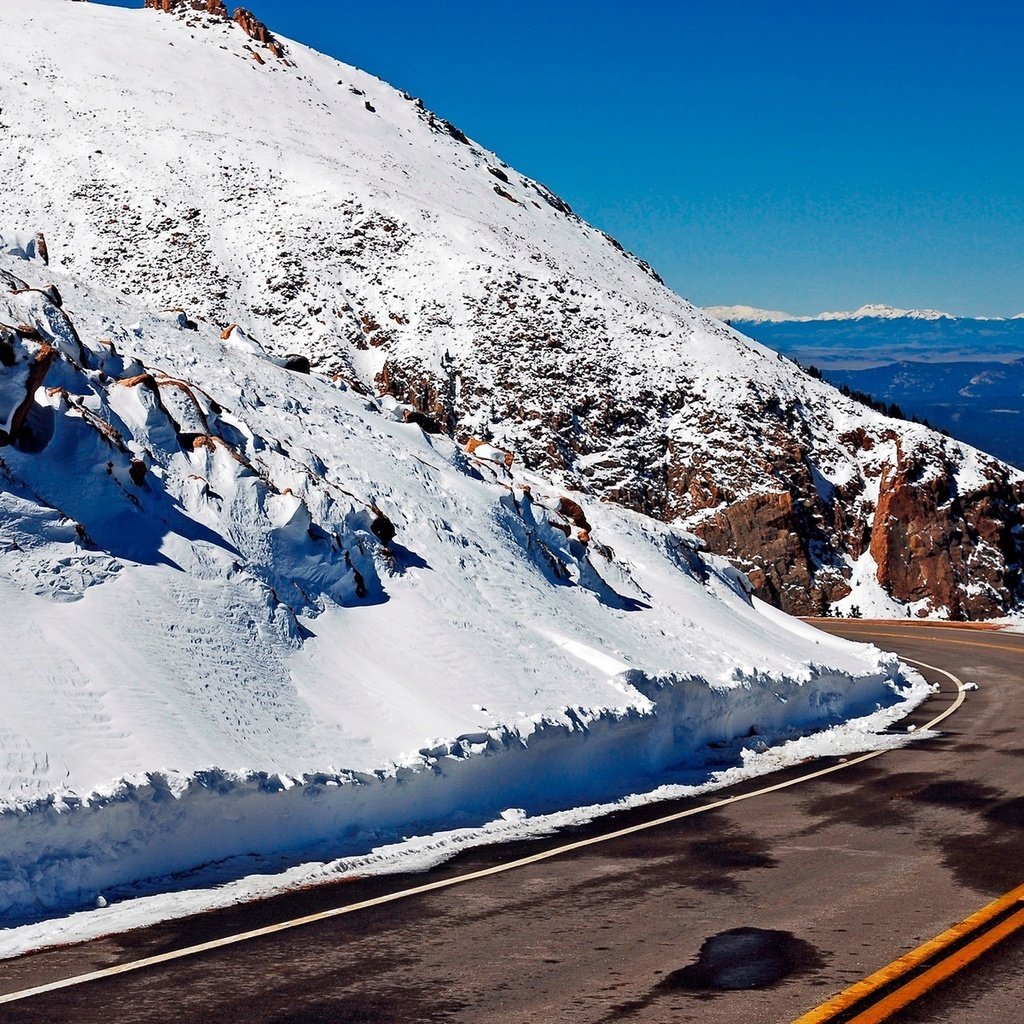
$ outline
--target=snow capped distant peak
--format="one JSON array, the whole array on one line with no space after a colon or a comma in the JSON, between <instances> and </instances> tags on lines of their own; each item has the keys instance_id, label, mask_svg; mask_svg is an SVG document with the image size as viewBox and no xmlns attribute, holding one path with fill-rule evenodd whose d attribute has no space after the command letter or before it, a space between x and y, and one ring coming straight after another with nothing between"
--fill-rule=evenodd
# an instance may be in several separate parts
<instances>
[{"instance_id":1,"label":"snow capped distant peak","mask_svg":"<svg viewBox=\"0 0 1024 1024\"><path fill-rule=\"evenodd\" d=\"M786 322L804 320L809 318L795 316L786 312L775 310L765 310L743 305L720 305L703 307L703 311L718 319L724 321L740 321L747 323Z\"/></svg>"},{"instance_id":2,"label":"snow capped distant peak","mask_svg":"<svg viewBox=\"0 0 1024 1024\"><path fill-rule=\"evenodd\" d=\"M956 318L951 314L932 309L900 309L886 304L868 303L851 312L823 312L812 318L799 318L806 320L812 319L821 320L851 320L867 318L890 319L908 318L925 320L954 319Z\"/></svg>"},{"instance_id":3,"label":"snow capped distant peak","mask_svg":"<svg viewBox=\"0 0 1024 1024\"><path fill-rule=\"evenodd\" d=\"M869 318L882 319L900 319L904 318L923 320L956 319L953 314L931 309L901 309L886 304L868 303L852 311L825 311L813 316L792 314L775 310L765 310L743 305L717 306L703 307L704 311L717 319L747 323L801 323L817 321L834 321L857 320ZM1019 316L1024 318L1024 312Z\"/></svg>"}]
</instances>

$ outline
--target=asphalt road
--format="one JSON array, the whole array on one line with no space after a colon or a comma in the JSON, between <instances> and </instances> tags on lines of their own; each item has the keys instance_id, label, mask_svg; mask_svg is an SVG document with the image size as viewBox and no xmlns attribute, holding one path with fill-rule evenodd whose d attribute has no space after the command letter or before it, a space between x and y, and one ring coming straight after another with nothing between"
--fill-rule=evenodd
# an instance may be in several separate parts
<instances>
[{"instance_id":1,"label":"asphalt road","mask_svg":"<svg viewBox=\"0 0 1024 1024\"><path fill-rule=\"evenodd\" d=\"M479 1022L785 1022L795 1018L1024 882L1024 635L947 628L831 621L824 626L946 669L981 686L943 726L943 734L812 781L498 875L117 977L0 1006L2 1022L141 1022L303 1024L381 1024ZM371 879L321 888L0 964L0 994L477 869L686 807L663 804L562 833L549 841L480 848L427 875ZM1020 932L892 1020L897 1021L1004 1022L1024 1019L1024 934ZM943 693L910 720L927 721L955 696L947 679ZM807 765L767 780L807 773ZM763 779L737 791L762 788Z\"/></svg>"}]
</instances>

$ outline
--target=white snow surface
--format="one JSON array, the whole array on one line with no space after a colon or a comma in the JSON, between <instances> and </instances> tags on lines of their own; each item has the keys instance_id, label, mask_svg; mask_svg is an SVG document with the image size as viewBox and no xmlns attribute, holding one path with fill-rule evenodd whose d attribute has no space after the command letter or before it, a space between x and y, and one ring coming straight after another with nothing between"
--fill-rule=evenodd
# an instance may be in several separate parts
<instances>
[{"instance_id":1,"label":"white snow surface","mask_svg":"<svg viewBox=\"0 0 1024 1024\"><path fill-rule=\"evenodd\" d=\"M381 81L292 43L285 59L261 55L237 26L196 27L161 14L52 0L2 0L5 70L0 79L0 272L0 429L20 438L0 451L0 913L7 924L63 913L219 861L229 879L241 857L355 856L408 834L482 826L513 806L533 816L647 791L714 760L716 745L784 740L921 698L923 686L890 655L824 635L750 601L743 577L684 532L567 488L565 481L522 470L513 450L532 430L527 420L473 453L406 420L409 408L352 387L381 370L385 351L411 353L434 368L472 354L493 281L509 285L524 322L553 295L564 296L566 322L596 324L624 395L649 391L684 362L699 367L699 394L727 420L746 387L798 388L835 429L864 420L854 406L663 289L646 266L573 216L559 200ZM672 440L715 452L728 436L679 414ZM878 450L822 461L821 486L829 486ZM311 355L325 372L303 375L279 365L289 350ZM503 334L488 338L520 365L529 361ZM35 240L41 230L49 242L48 268Z\"/></svg>"},{"instance_id":2,"label":"white snow surface","mask_svg":"<svg viewBox=\"0 0 1024 1024\"><path fill-rule=\"evenodd\" d=\"M3 724L0 769L0 912L11 923L94 902L98 894L246 854L274 855L306 848L366 850L383 836L485 822L510 805L537 814L648 789L738 737L785 738L922 696L892 655L827 636L749 600L744 578L682 531L615 506L565 494L544 480L401 421L397 403L367 398L328 376L293 373L199 322L197 331L79 282L58 269L6 259L0 269L59 290L11 290L0 296L0 321L22 325L3 384L0 424L12 428L19 383L47 343L57 352L17 445L0 448L0 576ZM559 511L566 497L580 500L590 530ZM399 531L391 544L379 528L384 515Z\"/></svg>"},{"instance_id":3,"label":"white snow surface","mask_svg":"<svg viewBox=\"0 0 1024 1024\"><path fill-rule=\"evenodd\" d=\"M888 750L931 738L936 734L920 731L912 734L882 731L894 726L906 708L900 705L819 732L770 746L750 737L716 749L716 756L703 772L689 772L704 781L666 782L647 792L635 793L609 803L588 805L544 814L528 815L523 808L506 808L484 824L389 840L364 852L339 857L338 844L320 860L288 864L285 858L243 857L228 865L215 865L192 873L171 891L147 893L151 886L127 887L118 893L97 894L94 907L33 923L0 929L0 960L49 946L80 942L316 884L372 875L425 871L466 850L480 846L549 835L559 829L584 824L601 815L662 801L689 798L818 758L843 758L872 750ZM726 762L733 756L736 763L729 767L715 767ZM373 835L360 836L364 843L373 841ZM924 693L918 682L917 695Z\"/></svg>"}]
</instances>

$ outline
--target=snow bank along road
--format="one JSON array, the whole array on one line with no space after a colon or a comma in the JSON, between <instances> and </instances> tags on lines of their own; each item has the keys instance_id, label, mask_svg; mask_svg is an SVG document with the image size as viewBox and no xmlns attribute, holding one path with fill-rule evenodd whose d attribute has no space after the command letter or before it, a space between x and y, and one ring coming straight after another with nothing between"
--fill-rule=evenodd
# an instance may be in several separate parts
<instances>
[{"instance_id":1,"label":"snow bank along road","mask_svg":"<svg viewBox=\"0 0 1024 1024\"><path fill-rule=\"evenodd\" d=\"M276 1024L337 1021L726 1021L735 1022L896 1020L1001 1021L1019 1019L1024 1000L1024 940L1018 931L993 947L991 939L1019 916L1015 891L1024 881L1024 802L1018 786L1024 738L1015 726L1024 710L1021 670L1024 636L925 625L832 622L825 625L980 684L931 739L821 773L825 761L708 797L703 813L681 816L693 804L641 809L539 842L476 849L427 876L373 878L313 890L10 962L0 970L0 992L14 992L419 887L427 891L159 964L5 1004L3 1021L260 1021ZM891 964L1005 894L1010 897L969 924L968 942L944 939L916 954L919 970ZM923 726L964 697L946 676L926 671L945 691L915 712L907 724ZM988 951L935 988L928 982L987 945ZM864 1003L843 991L884 969ZM920 998L893 1017L901 988ZM480 876L459 885L433 886L469 872ZM486 870L529 858L530 862L507 872ZM674 818L653 828L631 828L654 818ZM563 855L539 858L535 855L572 844ZM611 832L622 833L607 841L588 841ZM758 790L750 799L722 801Z\"/></svg>"}]
</instances>

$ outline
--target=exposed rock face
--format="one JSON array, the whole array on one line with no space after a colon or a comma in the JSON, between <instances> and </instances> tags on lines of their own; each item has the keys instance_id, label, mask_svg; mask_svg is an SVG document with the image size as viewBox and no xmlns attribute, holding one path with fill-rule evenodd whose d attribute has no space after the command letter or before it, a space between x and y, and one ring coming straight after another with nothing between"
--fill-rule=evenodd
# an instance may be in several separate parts
<instances>
[{"instance_id":1,"label":"exposed rock face","mask_svg":"<svg viewBox=\"0 0 1024 1024\"><path fill-rule=\"evenodd\" d=\"M907 602L929 601L948 608L953 618L981 618L1011 607L1021 583L1020 544L1024 487L1007 479L1007 474L993 473L985 484L972 494L960 495L951 466L937 469L918 458L906 457L898 447L896 461L883 469L869 548L878 568L878 579L894 597Z\"/></svg>"},{"instance_id":2,"label":"exposed rock face","mask_svg":"<svg viewBox=\"0 0 1024 1024\"><path fill-rule=\"evenodd\" d=\"M228 19L228 13L222 0L145 0L144 7L148 9L156 9L169 13L175 11L189 11L206 13L212 16Z\"/></svg>"},{"instance_id":3,"label":"exposed rock face","mask_svg":"<svg viewBox=\"0 0 1024 1024\"><path fill-rule=\"evenodd\" d=\"M273 52L275 56L280 57L284 56L284 49L262 21L255 17L251 11L241 7L236 9L232 20L241 27L250 38L264 45Z\"/></svg>"},{"instance_id":4,"label":"exposed rock face","mask_svg":"<svg viewBox=\"0 0 1024 1024\"><path fill-rule=\"evenodd\" d=\"M766 380L738 381L713 396L702 374L676 368L671 391L635 391L623 385L600 355L576 348L567 360L567 340L559 347L535 346L526 372L496 346L479 353L474 369L459 371L456 385L410 361L389 357L376 386L422 409L463 440L480 429L480 416L532 466L560 473L574 486L665 520L681 522L749 575L757 596L795 614L821 614L839 602L864 600L850 590L869 576L909 614L941 614L960 619L1000 616L1021 605L1024 540L1024 484L1020 473L917 425L892 420L855 405L800 372L778 381L779 360L765 359Z\"/></svg>"},{"instance_id":5,"label":"exposed rock face","mask_svg":"<svg viewBox=\"0 0 1024 1024\"><path fill-rule=\"evenodd\" d=\"M307 353L312 367L367 392L383 392L418 411L424 430L437 428L464 443L474 437L555 478L559 489L625 505L695 532L750 575L759 595L791 611L812 613L869 601L890 614L1000 615L1024 605L1021 582L1023 474L925 428L878 415L706 315L666 288L651 268L577 215L548 189L514 170L416 100L359 71L293 46L286 61L269 61L260 105L237 103L272 36L247 10L235 14L238 27L190 0L169 5L187 20L217 17L218 45L184 30L170 60L163 33L133 40L165 77L167 103L154 109L143 84L117 74L117 52L95 36L79 62L59 69L82 102L60 104L41 88L34 107L4 102L5 146L0 155L0 223L43 225L82 274L157 308L186 306L200 321L241 324L225 343L275 355ZM201 109L188 101L196 61L216 87ZM19 49L7 80L29 81L37 73ZM154 158L169 137L181 139L175 162ZM284 136L268 139L267 123L293 126ZM16 29L27 37L43 29L21 21Z\"/></svg>"}]
</instances>

